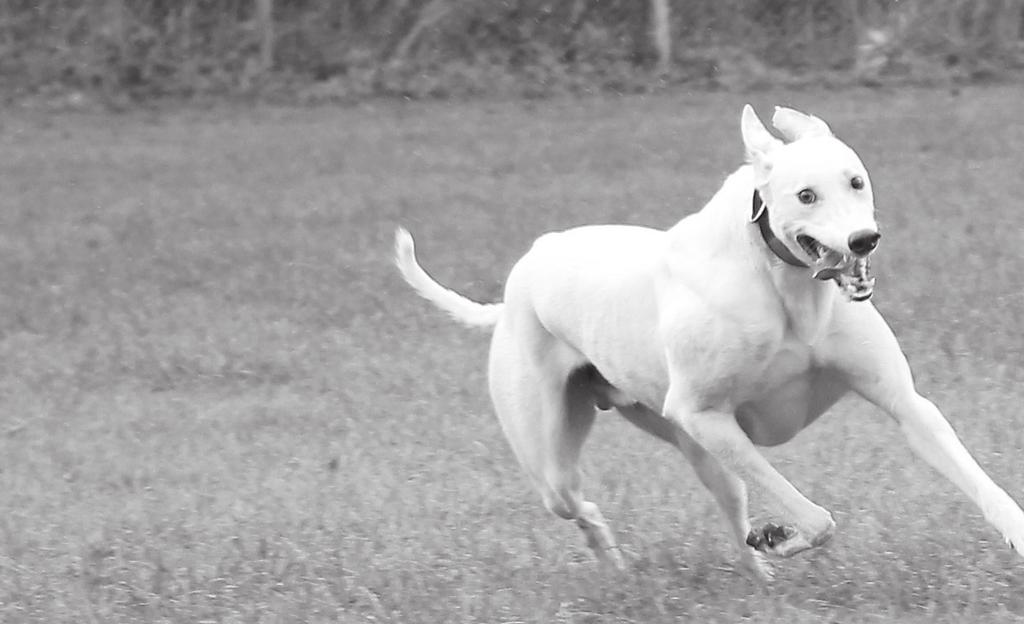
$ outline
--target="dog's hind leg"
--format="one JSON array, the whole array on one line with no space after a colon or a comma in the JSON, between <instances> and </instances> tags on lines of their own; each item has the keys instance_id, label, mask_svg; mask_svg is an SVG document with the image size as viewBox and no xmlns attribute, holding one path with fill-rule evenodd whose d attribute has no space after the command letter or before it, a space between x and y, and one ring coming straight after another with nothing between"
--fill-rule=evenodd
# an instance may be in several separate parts
<instances>
[{"instance_id":1,"label":"dog's hind leg","mask_svg":"<svg viewBox=\"0 0 1024 624\"><path fill-rule=\"evenodd\" d=\"M620 569L625 567L614 538L597 505L584 499L581 490L581 474L578 464L580 451L595 417L593 394L586 384L574 383L573 373L579 366L576 355L537 325L525 321L517 326L516 341L504 322L499 322L494 334L489 365L489 380L492 399L504 432L519 461L540 493L547 509L564 519L574 520L584 534L587 544L601 561Z\"/></svg>"},{"instance_id":2,"label":"dog's hind leg","mask_svg":"<svg viewBox=\"0 0 1024 624\"><path fill-rule=\"evenodd\" d=\"M745 569L761 580L770 580L773 576L773 567L763 554L748 545L746 540L751 529L748 510L748 498L745 484L738 476L724 468L713 456L700 446L679 426L642 405L619 405L616 409L629 421L641 429L679 448L695 470L702 483L710 490L728 523L730 535L740 555L741 562Z\"/></svg>"}]
</instances>

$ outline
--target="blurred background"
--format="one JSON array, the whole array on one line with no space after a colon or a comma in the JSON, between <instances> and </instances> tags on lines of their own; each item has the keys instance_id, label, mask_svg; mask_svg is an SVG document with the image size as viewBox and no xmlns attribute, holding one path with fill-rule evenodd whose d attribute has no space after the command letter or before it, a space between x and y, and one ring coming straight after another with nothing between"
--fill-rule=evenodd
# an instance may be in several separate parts
<instances>
[{"instance_id":1,"label":"blurred background","mask_svg":"<svg viewBox=\"0 0 1024 624\"><path fill-rule=\"evenodd\" d=\"M377 94L423 97L447 97L480 94L542 96L568 92L641 92L677 83L732 88L787 84L912 82L918 84L996 80L1019 76L1024 65L1024 2L1017 0L240 0L9 0L0 6L0 79L6 93L88 97L115 104L138 98L213 94L258 95L298 101L346 100Z\"/></svg>"}]
</instances>

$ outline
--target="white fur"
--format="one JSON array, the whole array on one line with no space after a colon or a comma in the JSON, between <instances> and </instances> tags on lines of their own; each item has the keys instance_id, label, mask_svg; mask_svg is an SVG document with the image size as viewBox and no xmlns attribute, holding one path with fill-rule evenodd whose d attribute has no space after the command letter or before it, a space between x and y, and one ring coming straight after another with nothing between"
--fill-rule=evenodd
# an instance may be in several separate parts
<instances>
[{"instance_id":1,"label":"white fur","mask_svg":"<svg viewBox=\"0 0 1024 624\"><path fill-rule=\"evenodd\" d=\"M489 365L489 387L498 417L516 455L552 513L577 522L597 556L621 567L621 556L597 506L583 498L577 458L598 406L612 406L635 425L680 448L722 507L743 564L764 578L772 571L763 555L788 556L828 541L836 526L829 512L806 498L767 462L754 446L785 443L851 389L892 415L915 452L964 491L1013 548L1024 548L1024 511L978 467L936 407L916 392L907 362L889 328L870 302L848 302L833 283L813 280L809 271L782 263L764 244L757 227L749 222L752 192L757 188L768 206L773 231L797 257L808 258L795 239L804 233L845 254L850 233L876 229L870 181L861 160L817 118L789 109L777 109L773 122L789 143L773 137L749 106L743 110L741 129L750 163L733 173L705 207L667 231L625 226L589 226L543 235L513 268L506 283L504 304L479 305L437 284L418 266L409 233L398 230L396 261L404 277L419 293L467 325L494 326ZM756 551L744 543L750 529L745 482L764 490L788 518L789 538ZM797 201L803 188L813 188L818 199L812 206ZM853 175L865 180L863 190L850 188Z\"/></svg>"},{"instance_id":2,"label":"white fur","mask_svg":"<svg viewBox=\"0 0 1024 624\"><path fill-rule=\"evenodd\" d=\"M456 319L467 325L489 327L497 323L503 304L482 304L472 301L441 285L429 276L416 261L413 237L405 229L399 228L396 233L395 262L405 280L409 284L423 297L429 300Z\"/></svg>"}]
</instances>

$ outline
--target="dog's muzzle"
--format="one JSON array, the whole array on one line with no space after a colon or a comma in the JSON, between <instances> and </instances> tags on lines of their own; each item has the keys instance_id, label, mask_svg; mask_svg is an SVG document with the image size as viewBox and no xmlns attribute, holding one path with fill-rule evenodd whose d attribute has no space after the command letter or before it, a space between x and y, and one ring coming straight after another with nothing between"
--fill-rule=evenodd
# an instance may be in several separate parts
<instances>
[{"instance_id":1,"label":"dog's muzzle","mask_svg":"<svg viewBox=\"0 0 1024 624\"><path fill-rule=\"evenodd\" d=\"M821 280L834 280L844 295L851 301L864 301L872 296L876 278L870 275L870 255L850 256L828 247L808 235L798 235L797 242L813 262L811 268L813 278Z\"/></svg>"},{"instance_id":2,"label":"dog's muzzle","mask_svg":"<svg viewBox=\"0 0 1024 624\"><path fill-rule=\"evenodd\" d=\"M852 301L865 301L872 296L876 278L870 275L870 261L868 256L854 259L848 272L840 272L835 278L840 289L847 298Z\"/></svg>"}]
</instances>

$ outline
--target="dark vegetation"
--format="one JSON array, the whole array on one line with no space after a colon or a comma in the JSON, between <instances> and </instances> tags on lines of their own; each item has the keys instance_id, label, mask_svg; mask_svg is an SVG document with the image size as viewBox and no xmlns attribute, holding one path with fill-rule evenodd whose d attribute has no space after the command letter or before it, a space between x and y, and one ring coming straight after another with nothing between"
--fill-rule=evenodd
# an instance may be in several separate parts
<instances>
[{"instance_id":1,"label":"dark vegetation","mask_svg":"<svg viewBox=\"0 0 1024 624\"><path fill-rule=\"evenodd\" d=\"M8 96L85 94L110 101L223 94L267 97L291 101L353 100L376 94L418 97L455 97L484 94L541 97L559 93L647 91L680 82L712 89L791 84L908 82L923 83L1000 80L1016 76L1024 65L1024 4L1019 0L654 0L178 0L11 0L0 7L0 85Z\"/></svg>"}]
</instances>

